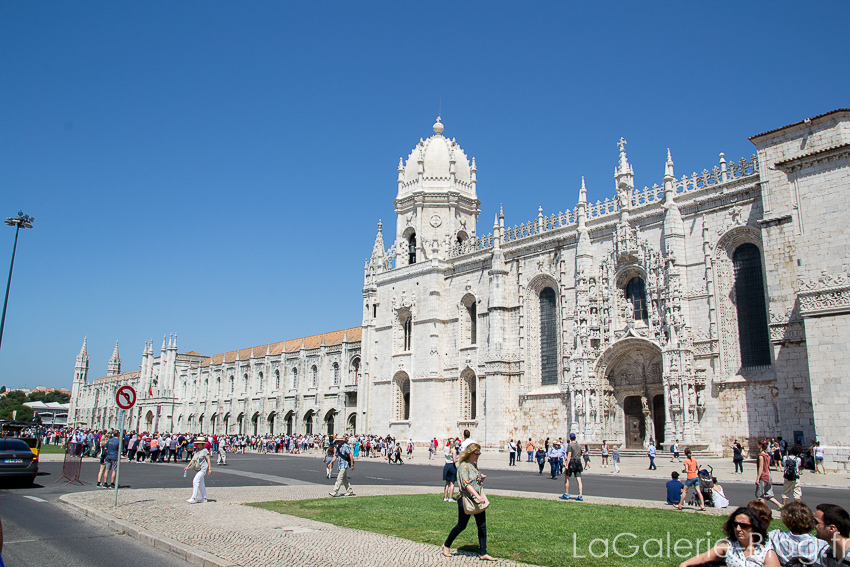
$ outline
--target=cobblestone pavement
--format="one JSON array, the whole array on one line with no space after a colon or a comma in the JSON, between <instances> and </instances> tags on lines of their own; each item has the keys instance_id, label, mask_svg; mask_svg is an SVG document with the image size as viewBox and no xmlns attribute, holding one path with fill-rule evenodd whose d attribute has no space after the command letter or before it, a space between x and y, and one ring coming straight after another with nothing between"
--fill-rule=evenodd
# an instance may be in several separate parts
<instances>
[{"instance_id":1,"label":"cobblestone pavement","mask_svg":"<svg viewBox=\"0 0 850 567\"><path fill-rule=\"evenodd\" d=\"M208 495L215 502L193 505L184 502L190 492L190 488L129 490L120 493L119 506L114 509L112 491L79 492L63 496L61 500L91 517L129 535L200 565L219 566L393 566L449 566L481 564L476 555L461 554L450 558L443 557L438 546L412 542L384 535L341 527L242 505L249 502L327 498L327 487L322 485L302 486L211 488ZM392 494L434 494L435 499L443 496L432 487L357 486L358 497ZM612 504L664 508L665 504L642 501L587 497L585 504ZM558 495L514 491L492 490L490 494L554 500ZM496 565L520 565L511 561L499 560ZM724 510L708 510L714 514L722 515ZM565 506L582 504L565 502Z\"/></svg>"}]
</instances>

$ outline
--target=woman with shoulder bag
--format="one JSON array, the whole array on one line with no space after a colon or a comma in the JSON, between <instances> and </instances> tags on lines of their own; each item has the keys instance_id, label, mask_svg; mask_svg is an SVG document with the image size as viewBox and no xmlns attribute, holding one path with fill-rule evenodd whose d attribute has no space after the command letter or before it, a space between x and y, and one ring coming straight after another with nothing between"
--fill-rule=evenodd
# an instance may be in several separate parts
<instances>
[{"instance_id":1,"label":"woman with shoulder bag","mask_svg":"<svg viewBox=\"0 0 850 567\"><path fill-rule=\"evenodd\" d=\"M467 527L470 516L474 516L478 530L479 548L479 560L496 561L486 551L486 514L485 509L489 506L489 502L483 493L483 482L486 476L480 473L477 467L478 459L481 453L481 447L476 443L470 443L459 456L458 478L460 485L460 496L458 500L458 522L451 531L442 547L442 554L448 558L452 555L450 546L459 534Z\"/></svg>"}]
</instances>

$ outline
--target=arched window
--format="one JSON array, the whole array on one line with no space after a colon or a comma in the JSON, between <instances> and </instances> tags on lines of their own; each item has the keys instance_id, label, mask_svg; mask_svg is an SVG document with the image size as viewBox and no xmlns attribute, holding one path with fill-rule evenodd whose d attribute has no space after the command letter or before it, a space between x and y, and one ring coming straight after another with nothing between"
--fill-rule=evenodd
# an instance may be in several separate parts
<instances>
[{"instance_id":1,"label":"arched window","mask_svg":"<svg viewBox=\"0 0 850 567\"><path fill-rule=\"evenodd\" d=\"M292 376L292 389L297 389L298 387L298 373L297 368L293 367L291 372Z\"/></svg>"},{"instance_id":2,"label":"arched window","mask_svg":"<svg viewBox=\"0 0 850 567\"><path fill-rule=\"evenodd\" d=\"M540 328L541 368L541 385L547 385L557 384L558 353L557 342L557 306L556 293L552 288L546 287L539 294Z\"/></svg>"},{"instance_id":3,"label":"arched window","mask_svg":"<svg viewBox=\"0 0 850 567\"><path fill-rule=\"evenodd\" d=\"M644 280L638 277L633 277L628 282L625 289L625 293L626 299L633 305L633 315L635 321L648 321L648 314Z\"/></svg>"},{"instance_id":4,"label":"arched window","mask_svg":"<svg viewBox=\"0 0 850 567\"><path fill-rule=\"evenodd\" d=\"M408 312L402 316L401 324L402 328L402 350L406 352L411 350L412 340L412 317Z\"/></svg>"},{"instance_id":5,"label":"arched window","mask_svg":"<svg viewBox=\"0 0 850 567\"><path fill-rule=\"evenodd\" d=\"M312 381L312 386L313 388L317 388L318 384L318 370L316 365L313 365L311 369Z\"/></svg>"},{"instance_id":6,"label":"arched window","mask_svg":"<svg viewBox=\"0 0 850 567\"><path fill-rule=\"evenodd\" d=\"M275 390L279 390L280 388L280 370L276 368L275 373Z\"/></svg>"},{"instance_id":7,"label":"arched window","mask_svg":"<svg viewBox=\"0 0 850 567\"><path fill-rule=\"evenodd\" d=\"M339 365L338 363L334 362L332 367L333 371L333 384L338 386L340 382L340 378Z\"/></svg>"},{"instance_id":8,"label":"arched window","mask_svg":"<svg viewBox=\"0 0 850 567\"><path fill-rule=\"evenodd\" d=\"M416 237L415 233L410 235L408 242L409 249L408 264L416 264Z\"/></svg>"},{"instance_id":9,"label":"arched window","mask_svg":"<svg viewBox=\"0 0 850 567\"><path fill-rule=\"evenodd\" d=\"M216 394L220 396L222 392L221 389L221 379L219 376L216 380Z\"/></svg>"},{"instance_id":10,"label":"arched window","mask_svg":"<svg viewBox=\"0 0 850 567\"><path fill-rule=\"evenodd\" d=\"M243 392L247 393L248 389L249 378L247 372L243 377Z\"/></svg>"},{"instance_id":11,"label":"arched window","mask_svg":"<svg viewBox=\"0 0 850 567\"><path fill-rule=\"evenodd\" d=\"M263 372L258 373L259 385L259 392L264 392L264 376Z\"/></svg>"},{"instance_id":12,"label":"arched window","mask_svg":"<svg viewBox=\"0 0 850 567\"><path fill-rule=\"evenodd\" d=\"M395 378L394 399L394 416L396 420L410 420L410 381L407 374L401 373Z\"/></svg>"},{"instance_id":13,"label":"arched window","mask_svg":"<svg viewBox=\"0 0 850 567\"><path fill-rule=\"evenodd\" d=\"M475 345L477 340L477 303L475 298L472 294L468 294L461 300L466 312L461 331L464 336L464 340L468 341L468 344Z\"/></svg>"},{"instance_id":14,"label":"arched window","mask_svg":"<svg viewBox=\"0 0 850 567\"><path fill-rule=\"evenodd\" d=\"M208 396L209 392L209 388L208 379L205 379L204 382L204 398L206 399Z\"/></svg>"},{"instance_id":15,"label":"arched window","mask_svg":"<svg viewBox=\"0 0 850 567\"><path fill-rule=\"evenodd\" d=\"M235 381L233 376L230 376L229 380L230 384L230 392L232 395L235 391Z\"/></svg>"},{"instance_id":16,"label":"arched window","mask_svg":"<svg viewBox=\"0 0 850 567\"><path fill-rule=\"evenodd\" d=\"M747 243L737 248L732 256L735 278L735 291L741 360L742 367L765 366L771 364L770 348L760 250L755 244Z\"/></svg>"}]
</instances>

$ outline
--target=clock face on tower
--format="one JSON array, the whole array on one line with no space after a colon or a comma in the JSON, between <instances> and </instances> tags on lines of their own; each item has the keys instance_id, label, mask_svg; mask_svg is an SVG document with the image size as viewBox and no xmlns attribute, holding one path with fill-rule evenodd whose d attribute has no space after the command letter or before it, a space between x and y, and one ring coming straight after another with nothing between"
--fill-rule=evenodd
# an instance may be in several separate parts
<instances>
[{"instance_id":1,"label":"clock face on tower","mask_svg":"<svg viewBox=\"0 0 850 567\"><path fill-rule=\"evenodd\" d=\"M442 221L440 216L436 214L435 214L431 216L430 221L431 226L435 228L439 227L441 225Z\"/></svg>"}]
</instances>

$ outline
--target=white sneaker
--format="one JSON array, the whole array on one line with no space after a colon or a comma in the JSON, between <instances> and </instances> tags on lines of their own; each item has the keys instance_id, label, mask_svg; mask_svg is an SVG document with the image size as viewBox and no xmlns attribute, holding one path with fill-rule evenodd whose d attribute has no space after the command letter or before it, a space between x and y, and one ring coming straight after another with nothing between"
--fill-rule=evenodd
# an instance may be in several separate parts
<instances>
[{"instance_id":1,"label":"white sneaker","mask_svg":"<svg viewBox=\"0 0 850 567\"><path fill-rule=\"evenodd\" d=\"M199 503L194 499L191 498L186 500L187 503L194 504Z\"/></svg>"}]
</instances>

